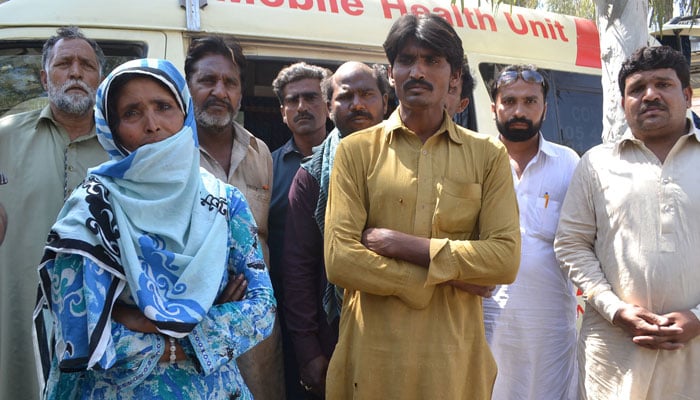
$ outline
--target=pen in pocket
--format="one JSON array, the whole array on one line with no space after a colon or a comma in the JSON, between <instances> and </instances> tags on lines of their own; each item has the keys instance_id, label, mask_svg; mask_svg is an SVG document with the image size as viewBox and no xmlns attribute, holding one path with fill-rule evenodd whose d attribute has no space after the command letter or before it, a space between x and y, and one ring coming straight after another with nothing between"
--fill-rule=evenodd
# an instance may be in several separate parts
<instances>
[{"instance_id":1,"label":"pen in pocket","mask_svg":"<svg viewBox=\"0 0 700 400\"><path fill-rule=\"evenodd\" d=\"M547 208L548 206L549 200L549 196L548 192L545 192L544 196L544 208Z\"/></svg>"}]
</instances>

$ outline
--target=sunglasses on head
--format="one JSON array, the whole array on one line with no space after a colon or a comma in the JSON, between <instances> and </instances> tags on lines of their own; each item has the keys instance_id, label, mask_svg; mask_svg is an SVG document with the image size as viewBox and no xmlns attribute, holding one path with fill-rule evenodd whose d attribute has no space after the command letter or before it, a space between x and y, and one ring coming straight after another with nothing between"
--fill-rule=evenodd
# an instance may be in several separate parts
<instances>
[{"instance_id":1,"label":"sunglasses on head","mask_svg":"<svg viewBox=\"0 0 700 400\"><path fill-rule=\"evenodd\" d=\"M510 84L516 81L519 77L525 82L540 84L544 84L544 77L538 72L534 70L524 70L520 71L516 70L507 70L509 71L502 72L498 79L497 83L496 88L500 88L501 86Z\"/></svg>"}]
</instances>

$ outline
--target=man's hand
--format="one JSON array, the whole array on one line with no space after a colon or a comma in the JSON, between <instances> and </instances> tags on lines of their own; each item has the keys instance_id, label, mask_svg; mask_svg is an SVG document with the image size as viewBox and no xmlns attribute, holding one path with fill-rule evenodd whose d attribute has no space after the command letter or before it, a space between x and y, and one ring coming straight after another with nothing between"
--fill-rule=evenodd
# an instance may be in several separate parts
<instances>
[{"instance_id":1,"label":"man's hand","mask_svg":"<svg viewBox=\"0 0 700 400\"><path fill-rule=\"evenodd\" d=\"M361 242L366 248L382 256L398 259L418 265L427 268L430 263L430 239L411 235L390 229L382 228L368 228L363 231Z\"/></svg>"},{"instance_id":2,"label":"man's hand","mask_svg":"<svg viewBox=\"0 0 700 400\"><path fill-rule=\"evenodd\" d=\"M392 248L391 249L392 239L395 231L389 229L379 228L368 228L363 231L361 242L366 248L380 255L387 257L393 257Z\"/></svg>"},{"instance_id":3,"label":"man's hand","mask_svg":"<svg viewBox=\"0 0 700 400\"><path fill-rule=\"evenodd\" d=\"M325 356L320 355L310 361L300 369L301 384L308 391L323 399L325 392L325 382L329 361Z\"/></svg>"},{"instance_id":4,"label":"man's hand","mask_svg":"<svg viewBox=\"0 0 700 400\"><path fill-rule=\"evenodd\" d=\"M486 298L490 298L495 290L497 286L483 286L466 283L462 281L451 280L440 285L448 285L453 287L457 289L468 293Z\"/></svg>"},{"instance_id":5,"label":"man's hand","mask_svg":"<svg viewBox=\"0 0 700 400\"><path fill-rule=\"evenodd\" d=\"M244 274L240 274L235 276L236 277L231 276L225 288L221 294L220 294L215 303L217 305L235 301L239 301L243 299L247 288L247 282L245 279Z\"/></svg>"},{"instance_id":6,"label":"man's hand","mask_svg":"<svg viewBox=\"0 0 700 400\"><path fill-rule=\"evenodd\" d=\"M616 313L613 319L613 324L620 327L628 333L633 338L633 342L641 346L652 349L660 349L673 350L683 347L682 342L678 342L679 336L683 334L683 328L672 322L668 315L664 316L656 314L638 305L625 304Z\"/></svg>"},{"instance_id":7,"label":"man's hand","mask_svg":"<svg viewBox=\"0 0 700 400\"><path fill-rule=\"evenodd\" d=\"M666 327L673 328L677 328L677 333L674 334L670 333L663 335L638 335L633 337L633 342L639 345L650 348L655 349L675 350L681 348L689 341L700 335L700 321L691 311L687 310L686 311L674 312L662 315L662 317L667 318L669 323Z\"/></svg>"}]
</instances>

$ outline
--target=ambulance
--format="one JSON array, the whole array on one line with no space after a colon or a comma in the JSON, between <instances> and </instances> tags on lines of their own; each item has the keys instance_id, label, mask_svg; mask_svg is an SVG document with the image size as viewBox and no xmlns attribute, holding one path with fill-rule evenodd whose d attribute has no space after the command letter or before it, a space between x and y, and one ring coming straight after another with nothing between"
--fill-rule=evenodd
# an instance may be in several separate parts
<instances>
[{"instance_id":1,"label":"ambulance","mask_svg":"<svg viewBox=\"0 0 700 400\"><path fill-rule=\"evenodd\" d=\"M195 38L208 35L217 35L237 40L243 47L247 60L243 105L239 117L247 128L265 141L272 151L283 144L291 135L282 121L277 100L273 94L270 84L282 67L301 60L333 69L348 60L387 64L382 45L393 22L403 14L437 13L451 23L460 36L476 83L471 104L460 119L471 129L493 135L497 133L490 105L489 84L496 72L506 65L516 63L534 64L546 71L551 85L546 118L542 131L547 139L564 144L581 153L601 141L602 113L601 65L598 32L593 21L548 12L505 5L494 7L487 1L413 0L64 0L7 0L0 4L0 115L19 112L46 104L46 95L39 81L42 43L61 26L76 25L100 44L107 56L109 69L129 59L143 57L166 58L183 69L187 46Z\"/></svg>"}]
</instances>

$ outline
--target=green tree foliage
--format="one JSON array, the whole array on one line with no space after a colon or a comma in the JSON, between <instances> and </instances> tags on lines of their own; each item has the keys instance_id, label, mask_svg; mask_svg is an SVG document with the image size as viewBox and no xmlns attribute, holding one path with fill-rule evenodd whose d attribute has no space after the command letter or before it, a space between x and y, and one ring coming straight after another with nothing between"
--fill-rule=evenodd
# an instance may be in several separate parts
<instances>
[{"instance_id":1,"label":"green tree foliage","mask_svg":"<svg viewBox=\"0 0 700 400\"><path fill-rule=\"evenodd\" d=\"M533 9L538 7L539 0L502 0L497 3L499 4L517 6L528 8L532 8Z\"/></svg>"},{"instance_id":2,"label":"green tree foliage","mask_svg":"<svg viewBox=\"0 0 700 400\"><path fill-rule=\"evenodd\" d=\"M595 3L591 0L547 0L546 9L549 11L562 14L571 15L592 20L595 19Z\"/></svg>"}]
</instances>

